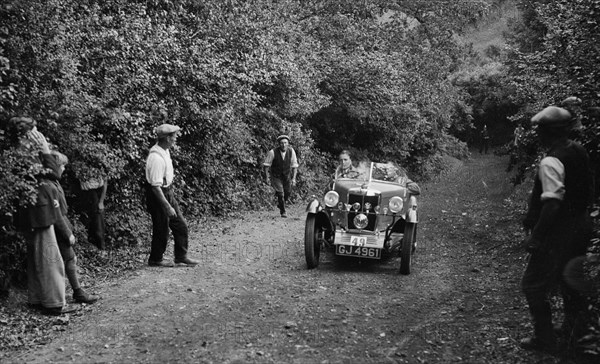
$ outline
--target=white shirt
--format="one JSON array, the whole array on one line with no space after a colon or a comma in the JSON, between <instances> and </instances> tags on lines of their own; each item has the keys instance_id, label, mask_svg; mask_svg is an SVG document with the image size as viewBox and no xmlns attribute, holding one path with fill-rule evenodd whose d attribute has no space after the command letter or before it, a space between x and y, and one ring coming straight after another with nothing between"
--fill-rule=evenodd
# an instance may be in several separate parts
<instances>
[{"instance_id":1,"label":"white shirt","mask_svg":"<svg viewBox=\"0 0 600 364\"><path fill-rule=\"evenodd\" d=\"M89 190L96 189L102 187L105 183L103 178L101 177L94 177L96 178L91 178L85 181L80 181L80 186L82 190Z\"/></svg>"},{"instance_id":2,"label":"white shirt","mask_svg":"<svg viewBox=\"0 0 600 364\"><path fill-rule=\"evenodd\" d=\"M275 148L270 150L267 154L263 163L263 166L271 167L273 160L275 156L274 151L275 150L279 151L281 155L283 160L285 160L286 152L281 152L279 148ZM290 166L292 168L298 168L299 166L296 155L294 149L290 148L289 147L287 151L291 151L291 155Z\"/></svg>"},{"instance_id":3,"label":"white shirt","mask_svg":"<svg viewBox=\"0 0 600 364\"><path fill-rule=\"evenodd\" d=\"M155 186L166 187L170 186L174 178L174 170L169 150L162 149L157 143L150 150L146 163L146 179L151 186Z\"/></svg>"},{"instance_id":4,"label":"white shirt","mask_svg":"<svg viewBox=\"0 0 600 364\"><path fill-rule=\"evenodd\" d=\"M565 179L565 172L564 165L557 158L548 156L543 158L539 165L538 175L541 181L542 187L542 192L541 199L542 201L550 199L557 199L562 201L564 199L565 191L565 187L564 183Z\"/></svg>"}]
</instances>

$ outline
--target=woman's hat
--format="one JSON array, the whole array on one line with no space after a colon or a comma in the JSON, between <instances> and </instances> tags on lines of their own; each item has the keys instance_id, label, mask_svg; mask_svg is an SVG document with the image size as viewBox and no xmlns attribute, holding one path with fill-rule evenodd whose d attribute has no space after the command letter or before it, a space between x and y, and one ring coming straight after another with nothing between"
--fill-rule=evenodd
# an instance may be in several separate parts
<instances>
[{"instance_id":1,"label":"woman's hat","mask_svg":"<svg viewBox=\"0 0 600 364\"><path fill-rule=\"evenodd\" d=\"M23 135L33 129L37 125L36 121L28 117L20 117L12 117L9 121L9 129L11 129L18 135Z\"/></svg>"}]
</instances>

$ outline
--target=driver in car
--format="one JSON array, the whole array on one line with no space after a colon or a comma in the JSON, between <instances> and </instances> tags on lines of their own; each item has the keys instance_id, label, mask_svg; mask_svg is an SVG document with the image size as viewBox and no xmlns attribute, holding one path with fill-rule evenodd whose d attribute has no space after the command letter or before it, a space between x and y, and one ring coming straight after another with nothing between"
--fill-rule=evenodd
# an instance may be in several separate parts
<instances>
[{"instance_id":1,"label":"driver in car","mask_svg":"<svg viewBox=\"0 0 600 364\"><path fill-rule=\"evenodd\" d=\"M358 178L360 174L359 170L353 166L350 153L348 150L342 150L339 155L339 164L336 170L334 175L334 179L343 178Z\"/></svg>"}]
</instances>

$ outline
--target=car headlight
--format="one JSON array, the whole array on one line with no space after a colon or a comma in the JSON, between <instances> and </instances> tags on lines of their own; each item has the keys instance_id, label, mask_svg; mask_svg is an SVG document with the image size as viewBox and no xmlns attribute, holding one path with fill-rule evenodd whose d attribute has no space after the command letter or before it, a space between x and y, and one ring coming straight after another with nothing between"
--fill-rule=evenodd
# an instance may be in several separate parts
<instances>
[{"instance_id":1,"label":"car headlight","mask_svg":"<svg viewBox=\"0 0 600 364\"><path fill-rule=\"evenodd\" d=\"M358 214L354 217L353 222L356 228L361 229L362 229L366 228L369 222L367 217L365 214L359 213L361 214Z\"/></svg>"},{"instance_id":2,"label":"car headlight","mask_svg":"<svg viewBox=\"0 0 600 364\"><path fill-rule=\"evenodd\" d=\"M334 191L330 191L325 194L324 198L324 202L326 206L332 208L336 206L339 201L339 194Z\"/></svg>"},{"instance_id":3,"label":"car headlight","mask_svg":"<svg viewBox=\"0 0 600 364\"><path fill-rule=\"evenodd\" d=\"M389 208L392 213L397 213L401 211L403 207L403 202L402 198L398 196L395 196L391 198L389 202Z\"/></svg>"},{"instance_id":4,"label":"car headlight","mask_svg":"<svg viewBox=\"0 0 600 364\"><path fill-rule=\"evenodd\" d=\"M360 203L356 202L352 205L352 208L356 211L358 211L359 210L361 206Z\"/></svg>"}]
</instances>

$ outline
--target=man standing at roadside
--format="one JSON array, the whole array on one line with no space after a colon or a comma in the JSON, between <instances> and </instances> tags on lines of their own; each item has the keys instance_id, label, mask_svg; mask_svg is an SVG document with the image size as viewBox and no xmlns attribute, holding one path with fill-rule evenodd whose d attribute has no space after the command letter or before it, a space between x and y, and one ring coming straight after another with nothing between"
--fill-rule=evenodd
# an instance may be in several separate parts
<instances>
[{"instance_id":1,"label":"man standing at roadside","mask_svg":"<svg viewBox=\"0 0 600 364\"><path fill-rule=\"evenodd\" d=\"M104 202L106 195L108 181L106 177L98 174L94 177L80 181L80 186L82 193L82 202L87 209L88 217L89 220L87 224L88 236L88 240L101 251L106 250L105 233L106 228Z\"/></svg>"},{"instance_id":2,"label":"man standing at roadside","mask_svg":"<svg viewBox=\"0 0 600 364\"><path fill-rule=\"evenodd\" d=\"M532 124L537 126L536 132L542 146L548 150L547 155L540 162L529 204L529 209L523 225L531 234L525 242L525 246L530 255L527 267L522 280L522 289L525 295L533 321L534 335L521 341L521 348L557 352L557 343L552 322L552 314L549 296L555 286L560 285L564 306L565 319L561 330L573 344L580 337L584 324L585 300L580 293L566 285L561 274L568 261L577 256L585 254L591 235L591 224L587 211L592 194L589 156L582 146L568 138L568 134L579 122L567 109L551 106L542 110L531 119Z\"/></svg>"},{"instance_id":3,"label":"man standing at roadside","mask_svg":"<svg viewBox=\"0 0 600 364\"><path fill-rule=\"evenodd\" d=\"M148 211L151 215L153 226L151 252L148 262L149 266L171 267L175 264L179 265L196 266L198 262L187 257L188 247L188 227L175 198L173 188L174 171L169 149L175 145L180 127L168 124L163 124L156 128L157 142L150 150L146 162L146 198ZM169 229L173 232L174 240L174 262L164 261L163 257L168 243Z\"/></svg>"},{"instance_id":4,"label":"man standing at roadside","mask_svg":"<svg viewBox=\"0 0 600 364\"><path fill-rule=\"evenodd\" d=\"M290 145L290 138L286 135L280 135L277 139L278 147L270 150L267 154L263 163L266 179L266 183L272 186L276 194L281 217L287 217L285 205L289 200L291 193L291 188L296 185L296 179L297 169L299 165L297 159L295 151Z\"/></svg>"},{"instance_id":5,"label":"man standing at roadside","mask_svg":"<svg viewBox=\"0 0 600 364\"><path fill-rule=\"evenodd\" d=\"M524 128L520 124L515 128L514 133L513 146L517 148L522 137L524 132Z\"/></svg>"},{"instance_id":6,"label":"man standing at roadside","mask_svg":"<svg viewBox=\"0 0 600 364\"><path fill-rule=\"evenodd\" d=\"M487 154L488 152L490 140L490 136L487 127L487 125L484 125L482 130L481 133L481 137L480 154L483 153Z\"/></svg>"}]
</instances>

